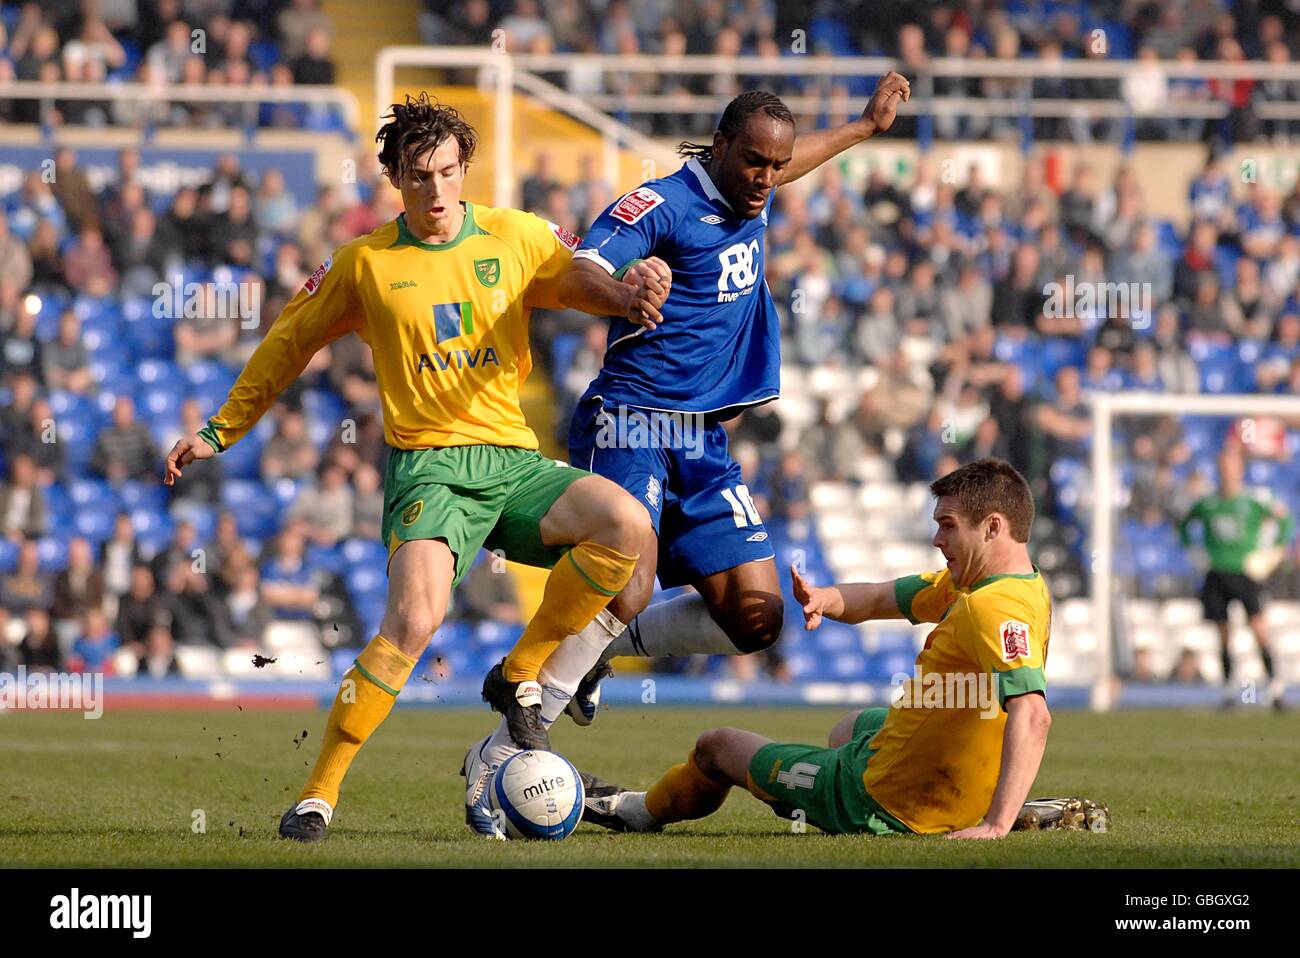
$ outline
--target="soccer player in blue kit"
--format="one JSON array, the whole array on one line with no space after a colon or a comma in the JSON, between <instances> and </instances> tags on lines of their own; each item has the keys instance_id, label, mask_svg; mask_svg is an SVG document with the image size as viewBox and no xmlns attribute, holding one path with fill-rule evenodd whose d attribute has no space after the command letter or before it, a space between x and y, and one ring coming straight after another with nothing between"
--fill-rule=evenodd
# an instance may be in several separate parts
<instances>
[{"instance_id":1,"label":"soccer player in blue kit","mask_svg":"<svg viewBox=\"0 0 1300 958\"><path fill-rule=\"evenodd\" d=\"M630 580L588 627L564 639L540 668L541 719L547 727L566 710L579 725L590 724L598 708L600 680L610 672L607 661L617 655L745 654L768 648L779 639L783 621L783 603L770 539L729 449L723 422L779 396L780 320L764 277L764 235L776 186L798 179L844 150L892 127L899 104L911 98L906 78L893 71L880 79L861 117L839 127L796 137L793 115L777 96L760 90L742 93L726 107L710 145L681 144L687 162L671 176L651 180L619 198L596 219L560 280L561 297L576 296L613 275L628 282L654 278L670 289L658 323L611 319L603 367L580 401L569 432L570 463L615 481L646 508L653 522ZM493 770L518 749L503 721L496 733L472 745L465 759L467 824L482 834L495 833L485 792ZM656 574L664 588L692 584L693 593L648 607Z\"/></svg>"},{"instance_id":2,"label":"soccer player in blue kit","mask_svg":"<svg viewBox=\"0 0 1300 958\"><path fill-rule=\"evenodd\" d=\"M801 177L853 145L891 128L899 103L911 98L908 80L893 72L882 77L861 117L837 128L796 136L793 115L777 96L760 90L740 94L725 109L711 145L681 144L687 162L675 174L646 183L615 201L594 223L575 254L564 282L576 285L645 265L637 262L656 255L670 268L660 278L672 285L656 329L612 319L603 367L580 401L569 432L570 462L616 481L648 509L657 540L644 545L631 581L583 635L571 637L551 656L561 671L602 642L598 663L575 692L567 709L581 725L593 718L605 661L616 655L745 654L770 647L781 634L783 606L772 546L729 447L723 422L779 396L780 321L764 276L764 236L776 187ZM656 574L664 588L690 584L696 591L647 608Z\"/></svg>"}]
</instances>

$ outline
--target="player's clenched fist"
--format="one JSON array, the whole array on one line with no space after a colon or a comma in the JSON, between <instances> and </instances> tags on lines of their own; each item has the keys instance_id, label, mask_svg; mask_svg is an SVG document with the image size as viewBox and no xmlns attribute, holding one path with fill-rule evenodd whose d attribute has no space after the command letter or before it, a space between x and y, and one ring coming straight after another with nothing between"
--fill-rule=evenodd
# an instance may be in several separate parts
<instances>
[{"instance_id":1,"label":"player's clenched fist","mask_svg":"<svg viewBox=\"0 0 1300 958\"><path fill-rule=\"evenodd\" d=\"M181 477L183 467L194 461L213 457L216 453L212 446L195 433L177 441L166 458L164 481L165 486L174 486L175 479Z\"/></svg>"},{"instance_id":2,"label":"player's clenched fist","mask_svg":"<svg viewBox=\"0 0 1300 958\"><path fill-rule=\"evenodd\" d=\"M862 115L872 126L872 134L888 131L895 120L900 103L910 101L910 82L898 72L891 71L880 79Z\"/></svg>"},{"instance_id":3,"label":"player's clenched fist","mask_svg":"<svg viewBox=\"0 0 1300 958\"><path fill-rule=\"evenodd\" d=\"M635 288L626 315L629 320L652 331L663 320L659 310L668 297L672 283L671 271L665 262L657 257L650 257L629 267L623 276L623 282Z\"/></svg>"},{"instance_id":4,"label":"player's clenched fist","mask_svg":"<svg viewBox=\"0 0 1300 958\"><path fill-rule=\"evenodd\" d=\"M821 623L824 617L836 618L844 613L843 597L837 588L825 588L810 586L792 563L791 569L795 598L800 603L805 619L805 631L815 630Z\"/></svg>"}]
</instances>

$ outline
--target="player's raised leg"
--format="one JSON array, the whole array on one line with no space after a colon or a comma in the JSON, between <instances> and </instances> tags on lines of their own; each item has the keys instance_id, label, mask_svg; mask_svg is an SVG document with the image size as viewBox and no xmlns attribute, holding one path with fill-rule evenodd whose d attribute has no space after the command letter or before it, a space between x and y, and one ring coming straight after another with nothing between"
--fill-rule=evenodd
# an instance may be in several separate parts
<instances>
[{"instance_id":1,"label":"player's raised leg","mask_svg":"<svg viewBox=\"0 0 1300 958\"><path fill-rule=\"evenodd\" d=\"M379 631L344 675L329 715L318 760L296 804L284 815L280 827L281 836L310 842L323 837L338 801L342 782L359 750L389 714L397 696L446 613L456 562L446 541L423 539L406 542L394 554L390 562L387 604Z\"/></svg>"},{"instance_id":2,"label":"player's raised leg","mask_svg":"<svg viewBox=\"0 0 1300 958\"><path fill-rule=\"evenodd\" d=\"M551 564L537 552L571 546L554 562L541 605L508 657L490 672L484 684L484 697L505 715L510 740L524 748L549 748L545 729L558 715L619 624L606 615L585 638L578 638L628 582L641 550L652 543L649 516L622 489L606 479L574 470L552 469L534 481L524 483L517 501L503 514L502 525L489 544L502 543L506 557L533 564ZM540 673L566 638L574 644L545 677ZM549 687L551 703L544 708L543 688Z\"/></svg>"}]
</instances>

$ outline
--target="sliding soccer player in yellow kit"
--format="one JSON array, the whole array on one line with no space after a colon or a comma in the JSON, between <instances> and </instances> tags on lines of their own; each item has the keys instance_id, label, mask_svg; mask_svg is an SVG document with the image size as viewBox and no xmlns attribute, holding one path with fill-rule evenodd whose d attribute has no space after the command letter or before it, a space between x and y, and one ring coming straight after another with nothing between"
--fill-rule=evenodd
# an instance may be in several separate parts
<instances>
[{"instance_id":1,"label":"sliding soccer player in yellow kit","mask_svg":"<svg viewBox=\"0 0 1300 958\"><path fill-rule=\"evenodd\" d=\"M935 623L898 700L890 707L870 708L846 716L830 732L827 747L775 742L751 731L719 727L702 733L686 762L671 768L645 792L635 792L591 778L584 820L616 830L655 831L670 823L702 818L719 809L733 786L746 789L782 816L804 821L832 834L947 834L952 838L997 839L1011 831L1038 772L1050 726L1044 672L1050 640L1051 603L1048 589L1026 550L1035 510L1027 481L1006 461L985 458L962 467L934 482L936 532L933 542L947 561L944 570L884 582L812 587L793 569L795 597L802 603L806 628L814 629L826 618L849 623L896 618Z\"/></svg>"},{"instance_id":2,"label":"sliding soccer player in yellow kit","mask_svg":"<svg viewBox=\"0 0 1300 958\"><path fill-rule=\"evenodd\" d=\"M531 308L571 308L653 324L668 290L668 269L642 264L626 282L612 278L559 289L577 237L531 214L460 202L463 180L478 137L457 111L422 96L396 105L378 135L382 168L402 196L404 212L394 220L340 248L316 270L273 324L219 410L199 433L179 440L167 457L165 483L172 485L186 464L225 451L247 433L322 346L355 331L373 351L389 455L382 534L389 553L387 606L379 630L344 676L327 723L319 758L298 800L281 818L280 835L309 842L323 838L339 798L342 781L359 749L382 723L447 610L449 595L484 546L524 564L552 568L541 606L508 658L489 674L484 696L505 716L520 747L549 748L540 713L542 664L563 639L584 629L628 581L650 529L645 511L616 483L543 457L519 406L519 386L531 369L527 327Z\"/></svg>"}]
</instances>

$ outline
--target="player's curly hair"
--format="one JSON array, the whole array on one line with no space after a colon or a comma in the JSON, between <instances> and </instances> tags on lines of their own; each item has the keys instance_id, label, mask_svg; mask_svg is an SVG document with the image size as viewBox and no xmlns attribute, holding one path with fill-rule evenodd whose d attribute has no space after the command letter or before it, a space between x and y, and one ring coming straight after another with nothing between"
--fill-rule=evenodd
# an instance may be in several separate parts
<instances>
[{"instance_id":1,"label":"player's curly hair","mask_svg":"<svg viewBox=\"0 0 1300 958\"><path fill-rule=\"evenodd\" d=\"M385 172L395 179L400 179L413 164L417 157L439 146L449 137L454 137L459 144L461 164L466 166L473 157L478 141L478 134L457 109L431 99L423 90L418 97L406 96L403 104L394 103L385 118L391 121L382 126L376 136L376 142L382 144L378 157Z\"/></svg>"},{"instance_id":2,"label":"player's curly hair","mask_svg":"<svg viewBox=\"0 0 1300 958\"><path fill-rule=\"evenodd\" d=\"M960 512L970 522L977 523L996 511L1007 518L1012 538L1017 542L1027 542L1035 514L1035 508L1032 493L1026 480L1009 462L995 458L984 458L967 464L940 478L931 484L930 491L937 498L952 496L958 500Z\"/></svg>"},{"instance_id":3,"label":"player's curly hair","mask_svg":"<svg viewBox=\"0 0 1300 958\"><path fill-rule=\"evenodd\" d=\"M779 97L767 91L749 90L735 97L725 109L719 122L717 130L729 139L734 137L743 129L748 116L761 110L774 119L795 125L794 115ZM685 158L694 158L704 161L712 156L712 144L701 144L682 140L677 149L678 154Z\"/></svg>"}]
</instances>

